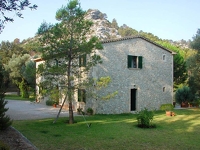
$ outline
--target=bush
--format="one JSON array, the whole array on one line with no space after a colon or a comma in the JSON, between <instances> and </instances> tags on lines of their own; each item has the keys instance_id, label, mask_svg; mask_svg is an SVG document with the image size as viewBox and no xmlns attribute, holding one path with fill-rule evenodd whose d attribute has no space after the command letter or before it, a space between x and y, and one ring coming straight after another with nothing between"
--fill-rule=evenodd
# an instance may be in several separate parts
<instances>
[{"instance_id":1,"label":"bush","mask_svg":"<svg viewBox=\"0 0 200 150\"><path fill-rule=\"evenodd\" d=\"M88 114L92 115L93 113L93 109L92 108L88 108L87 111Z\"/></svg>"},{"instance_id":2,"label":"bush","mask_svg":"<svg viewBox=\"0 0 200 150\"><path fill-rule=\"evenodd\" d=\"M0 150L9 150L10 149L8 145L7 145L1 141L0 142Z\"/></svg>"},{"instance_id":3,"label":"bush","mask_svg":"<svg viewBox=\"0 0 200 150\"><path fill-rule=\"evenodd\" d=\"M160 110L163 110L168 111L173 110L174 106L171 104L163 104L160 106Z\"/></svg>"},{"instance_id":4,"label":"bush","mask_svg":"<svg viewBox=\"0 0 200 150\"><path fill-rule=\"evenodd\" d=\"M4 93L0 93L0 130L4 130L8 128L12 123L12 121L9 116L8 117L5 113L8 109L9 108L5 108L5 106L7 103L8 102L4 100Z\"/></svg>"},{"instance_id":5,"label":"bush","mask_svg":"<svg viewBox=\"0 0 200 150\"><path fill-rule=\"evenodd\" d=\"M188 102L193 100L193 96L191 91L189 87L185 86L183 87L178 89L175 94L175 98L177 103L181 104L183 102Z\"/></svg>"},{"instance_id":6,"label":"bush","mask_svg":"<svg viewBox=\"0 0 200 150\"><path fill-rule=\"evenodd\" d=\"M47 106L54 106L52 105L56 103L55 102L51 100L47 100L46 103Z\"/></svg>"},{"instance_id":7,"label":"bush","mask_svg":"<svg viewBox=\"0 0 200 150\"><path fill-rule=\"evenodd\" d=\"M146 108L143 109L145 110L141 110L137 116L138 126L138 127L145 128L151 128L156 126L152 124L152 122L154 115L154 111L150 111Z\"/></svg>"}]
</instances>

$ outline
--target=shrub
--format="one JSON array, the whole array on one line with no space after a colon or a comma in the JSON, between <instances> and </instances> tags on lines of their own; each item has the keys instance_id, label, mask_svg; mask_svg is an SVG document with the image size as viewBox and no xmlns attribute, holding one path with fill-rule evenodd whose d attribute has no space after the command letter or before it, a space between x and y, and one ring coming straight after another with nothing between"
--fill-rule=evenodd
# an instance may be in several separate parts
<instances>
[{"instance_id":1,"label":"shrub","mask_svg":"<svg viewBox=\"0 0 200 150\"><path fill-rule=\"evenodd\" d=\"M183 102L188 102L193 100L193 96L191 91L189 87L185 86L183 87L178 89L175 94L175 98L177 103L181 104Z\"/></svg>"},{"instance_id":2,"label":"shrub","mask_svg":"<svg viewBox=\"0 0 200 150\"><path fill-rule=\"evenodd\" d=\"M152 122L154 115L154 111L150 111L146 108L144 108L144 109L140 111L138 115L137 114L138 127L145 128L151 128L156 126L152 124Z\"/></svg>"},{"instance_id":3,"label":"shrub","mask_svg":"<svg viewBox=\"0 0 200 150\"><path fill-rule=\"evenodd\" d=\"M52 100L47 100L46 103L47 106L53 106L54 103L56 103Z\"/></svg>"},{"instance_id":4,"label":"shrub","mask_svg":"<svg viewBox=\"0 0 200 150\"><path fill-rule=\"evenodd\" d=\"M168 111L173 110L174 106L171 104L163 104L160 106L160 110L163 110Z\"/></svg>"},{"instance_id":5,"label":"shrub","mask_svg":"<svg viewBox=\"0 0 200 150\"><path fill-rule=\"evenodd\" d=\"M87 113L91 115L93 114L93 109L89 107L87 110Z\"/></svg>"},{"instance_id":6,"label":"shrub","mask_svg":"<svg viewBox=\"0 0 200 150\"><path fill-rule=\"evenodd\" d=\"M7 103L7 101L4 101L4 97L3 99L2 94L0 94L0 130L4 130L8 128L12 123L12 121L9 116L8 117L5 113L8 109L9 108L5 108L5 106Z\"/></svg>"}]
</instances>

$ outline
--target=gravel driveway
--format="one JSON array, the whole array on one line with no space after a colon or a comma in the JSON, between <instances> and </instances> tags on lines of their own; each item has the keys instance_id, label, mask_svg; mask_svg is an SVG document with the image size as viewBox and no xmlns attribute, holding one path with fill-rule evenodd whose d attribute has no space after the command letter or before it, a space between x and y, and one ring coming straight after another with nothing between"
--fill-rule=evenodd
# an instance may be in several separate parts
<instances>
[{"instance_id":1,"label":"gravel driveway","mask_svg":"<svg viewBox=\"0 0 200 150\"><path fill-rule=\"evenodd\" d=\"M7 113L6 111L6 115L10 116L11 119L16 120L31 120L35 119L52 118L56 118L57 115L59 111L59 108L55 108L51 106L46 106L45 104L35 103L28 101L9 100L8 100L5 101L9 101L8 102L5 107L10 109L8 109ZM68 110L62 110L60 114L60 117L68 117L69 115Z\"/></svg>"}]
</instances>

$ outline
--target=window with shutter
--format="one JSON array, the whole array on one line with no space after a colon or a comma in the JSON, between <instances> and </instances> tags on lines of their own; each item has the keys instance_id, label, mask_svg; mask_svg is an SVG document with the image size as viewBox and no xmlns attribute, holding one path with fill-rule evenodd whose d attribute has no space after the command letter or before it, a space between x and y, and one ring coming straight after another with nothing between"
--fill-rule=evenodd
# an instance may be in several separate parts
<instances>
[{"instance_id":1,"label":"window with shutter","mask_svg":"<svg viewBox=\"0 0 200 150\"><path fill-rule=\"evenodd\" d=\"M84 89L78 89L78 102L86 102L86 90Z\"/></svg>"},{"instance_id":2,"label":"window with shutter","mask_svg":"<svg viewBox=\"0 0 200 150\"><path fill-rule=\"evenodd\" d=\"M128 55L127 59L128 63L128 68L140 68L141 70L143 61L142 59L142 56L134 56Z\"/></svg>"},{"instance_id":3,"label":"window with shutter","mask_svg":"<svg viewBox=\"0 0 200 150\"><path fill-rule=\"evenodd\" d=\"M79 67L85 67L86 65L86 55L86 54L79 57Z\"/></svg>"}]
</instances>

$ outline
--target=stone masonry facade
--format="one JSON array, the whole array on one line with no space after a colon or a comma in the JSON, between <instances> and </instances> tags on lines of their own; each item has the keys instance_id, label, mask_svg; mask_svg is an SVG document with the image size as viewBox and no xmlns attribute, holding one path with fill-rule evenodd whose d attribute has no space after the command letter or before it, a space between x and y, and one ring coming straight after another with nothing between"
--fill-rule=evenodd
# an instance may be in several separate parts
<instances>
[{"instance_id":1,"label":"stone masonry facade","mask_svg":"<svg viewBox=\"0 0 200 150\"><path fill-rule=\"evenodd\" d=\"M104 41L103 44L104 49L96 52L102 57L103 63L98 65L91 70L91 74L94 78L98 78L104 76L110 76L112 81L107 88L103 91L101 91L101 94L111 93L115 91L119 91L117 95L109 100L87 100L86 104L86 108L91 107L95 109L97 114L113 114L128 113L138 111L145 108L152 109L159 109L161 104L172 103L173 99L173 52L160 46L155 43L150 41L143 37L130 37L116 40ZM142 56L142 68L128 68L128 55L133 56ZM132 105L134 105L135 109L131 109ZM130 94L132 90L135 94Z\"/></svg>"}]
</instances>

